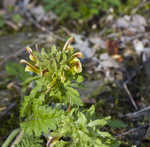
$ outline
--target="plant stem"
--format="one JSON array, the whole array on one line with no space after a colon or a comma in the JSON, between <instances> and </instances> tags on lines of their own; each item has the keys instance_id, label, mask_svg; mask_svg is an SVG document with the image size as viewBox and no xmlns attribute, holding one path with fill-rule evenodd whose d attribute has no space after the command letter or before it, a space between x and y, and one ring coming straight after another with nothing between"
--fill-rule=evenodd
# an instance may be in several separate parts
<instances>
[{"instance_id":1,"label":"plant stem","mask_svg":"<svg viewBox=\"0 0 150 147\"><path fill-rule=\"evenodd\" d=\"M16 136L19 132L21 130L18 128L14 130L13 130L6 140L3 144L2 147L9 147L9 146L12 141Z\"/></svg>"}]
</instances>

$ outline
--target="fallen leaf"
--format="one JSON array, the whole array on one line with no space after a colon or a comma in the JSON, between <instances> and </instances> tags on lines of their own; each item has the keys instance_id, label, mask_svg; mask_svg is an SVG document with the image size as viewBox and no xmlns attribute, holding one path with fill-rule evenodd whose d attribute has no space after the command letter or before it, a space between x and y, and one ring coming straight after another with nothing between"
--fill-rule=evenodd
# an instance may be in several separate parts
<instances>
[{"instance_id":1,"label":"fallen leaf","mask_svg":"<svg viewBox=\"0 0 150 147\"><path fill-rule=\"evenodd\" d=\"M119 62L122 62L123 60L123 59L122 55L119 54L118 47L119 47L118 42L117 40L108 40L106 43L107 48L108 52L109 55L114 59Z\"/></svg>"},{"instance_id":2,"label":"fallen leaf","mask_svg":"<svg viewBox=\"0 0 150 147\"><path fill-rule=\"evenodd\" d=\"M108 40L106 41L106 45L108 52L108 53L110 56L113 55L118 54L118 44L117 40Z\"/></svg>"}]
</instances>

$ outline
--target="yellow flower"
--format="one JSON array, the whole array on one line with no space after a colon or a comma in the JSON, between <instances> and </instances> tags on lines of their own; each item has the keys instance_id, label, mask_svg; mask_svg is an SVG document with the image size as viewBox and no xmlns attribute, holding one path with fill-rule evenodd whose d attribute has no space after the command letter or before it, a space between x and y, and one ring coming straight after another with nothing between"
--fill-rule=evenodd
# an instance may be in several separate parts
<instances>
[{"instance_id":1,"label":"yellow flower","mask_svg":"<svg viewBox=\"0 0 150 147\"><path fill-rule=\"evenodd\" d=\"M29 53L29 57L31 61L36 62L37 61L37 57L35 56L34 55L31 48L30 47L26 47L27 52Z\"/></svg>"},{"instance_id":2,"label":"yellow flower","mask_svg":"<svg viewBox=\"0 0 150 147\"><path fill-rule=\"evenodd\" d=\"M72 59L70 63L72 66L72 68L75 73L79 73L82 72L82 66L80 61L76 56L73 60Z\"/></svg>"},{"instance_id":3,"label":"yellow flower","mask_svg":"<svg viewBox=\"0 0 150 147\"><path fill-rule=\"evenodd\" d=\"M72 57L74 58L75 57L79 58L83 58L83 54L81 52L77 52L73 54Z\"/></svg>"},{"instance_id":4,"label":"yellow flower","mask_svg":"<svg viewBox=\"0 0 150 147\"><path fill-rule=\"evenodd\" d=\"M33 72L39 74L40 74L40 69L36 66L33 65L26 61L26 60L23 59L19 62L25 64L26 64L25 72L26 71Z\"/></svg>"},{"instance_id":5,"label":"yellow flower","mask_svg":"<svg viewBox=\"0 0 150 147\"><path fill-rule=\"evenodd\" d=\"M73 50L73 49L70 45L74 40L74 38L72 37L70 37L65 44L63 48L63 50L69 51L67 50Z\"/></svg>"}]
</instances>

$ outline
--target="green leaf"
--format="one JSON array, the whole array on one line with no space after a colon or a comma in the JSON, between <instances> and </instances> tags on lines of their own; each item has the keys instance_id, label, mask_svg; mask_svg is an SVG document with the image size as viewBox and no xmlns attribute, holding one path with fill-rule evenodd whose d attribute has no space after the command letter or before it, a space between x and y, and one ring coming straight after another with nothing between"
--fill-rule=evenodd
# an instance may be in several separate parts
<instances>
[{"instance_id":1,"label":"green leaf","mask_svg":"<svg viewBox=\"0 0 150 147\"><path fill-rule=\"evenodd\" d=\"M19 143L19 144L14 145L14 147L41 147L43 143L43 140L41 138L33 136L30 136L25 134Z\"/></svg>"},{"instance_id":2,"label":"green leaf","mask_svg":"<svg viewBox=\"0 0 150 147\"><path fill-rule=\"evenodd\" d=\"M79 95L78 91L71 87L66 87L66 96L65 101L66 103L70 103L70 99L71 100L71 104L73 104L82 105L82 101L80 97L80 93Z\"/></svg>"},{"instance_id":3,"label":"green leaf","mask_svg":"<svg viewBox=\"0 0 150 147\"><path fill-rule=\"evenodd\" d=\"M86 125L87 121L87 119L83 113L78 113L78 117L79 117L77 122L80 124L85 125Z\"/></svg>"},{"instance_id":4,"label":"green leaf","mask_svg":"<svg viewBox=\"0 0 150 147\"><path fill-rule=\"evenodd\" d=\"M76 80L79 84L80 83L84 81L84 80L83 76L79 75L78 76Z\"/></svg>"},{"instance_id":5,"label":"green leaf","mask_svg":"<svg viewBox=\"0 0 150 147\"><path fill-rule=\"evenodd\" d=\"M56 53L57 49L55 45L53 45L51 49L51 55L52 55Z\"/></svg>"},{"instance_id":6,"label":"green leaf","mask_svg":"<svg viewBox=\"0 0 150 147\"><path fill-rule=\"evenodd\" d=\"M12 16L12 20L16 23L19 23L22 19L22 17L18 14L16 14Z\"/></svg>"},{"instance_id":7,"label":"green leaf","mask_svg":"<svg viewBox=\"0 0 150 147\"><path fill-rule=\"evenodd\" d=\"M87 110L86 115L89 119L90 118L94 116L93 115L95 114L95 106L93 105Z\"/></svg>"},{"instance_id":8,"label":"green leaf","mask_svg":"<svg viewBox=\"0 0 150 147\"><path fill-rule=\"evenodd\" d=\"M123 122L120 120L109 120L108 123L109 126L113 128L124 128L128 126Z\"/></svg>"},{"instance_id":9,"label":"green leaf","mask_svg":"<svg viewBox=\"0 0 150 147\"><path fill-rule=\"evenodd\" d=\"M44 48L42 48L41 51L41 55L44 59L44 57L48 57L48 56Z\"/></svg>"},{"instance_id":10,"label":"green leaf","mask_svg":"<svg viewBox=\"0 0 150 147\"><path fill-rule=\"evenodd\" d=\"M63 113L63 111L61 110L54 110L50 107L40 106L41 107L37 107L32 111L35 111L33 115L25 121L22 123L21 124L21 128L23 128L26 134L27 133L29 135L33 135L34 132L36 136L40 136L43 133L48 133L49 130L54 130L58 127L56 127L57 125L57 121L58 123L60 118L61 120L61 117L60 117Z\"/></svg>"},{"instance_id":11,"label":"green leaf","mask_svg":"<svg viewBox=\"0 0 150 147\"><path fill-rule=\"evenodd\" d=\"M105 132L99 131L100 136L104 137L102 138L107 138L105 137L111 138L112 136L109 132Z\"/></svg>"},{"instance_id":12,"label":"green leaf","mask_svg":"<svg viewBox=\"0 0 150 147\"><path fill-rule=\"evenodd\" d=\"M93 121L88 124L89 127L101 126L101 127L105 126L108 122L108 120L111 118L109 117L104 117L106 118L98 119Z\"/></svg>"},{"instance_id":13,"label":"green leaf","mask_svg":"<svg viewBox=\"0 0 150 147\"><path fill-rule=\"evenodd\" d=\"M7 62L5 66L6 73L9 73L7 74L15 76L22 82L23 82L28 78L32 76L27 72L25 72L25 68L21 65L15 62Z\"/></svg>"}]
</instances>

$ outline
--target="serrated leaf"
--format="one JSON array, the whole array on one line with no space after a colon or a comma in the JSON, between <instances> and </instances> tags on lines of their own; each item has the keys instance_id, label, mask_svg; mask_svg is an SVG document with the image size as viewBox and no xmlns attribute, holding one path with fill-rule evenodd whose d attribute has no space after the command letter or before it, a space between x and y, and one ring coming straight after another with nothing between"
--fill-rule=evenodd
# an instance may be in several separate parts
<instances>
[{"instance_id":1,"label":"serrated leaf","mask_svg":"<svg viewBox=\"0 0 150 147\"><path fill-rule=\"evenodd\" d=\"M78 117L79 117L77 122L80 124L85 125L87 121L87 120L84 114L82 113L78 113Z\"/></svg>"},{"instance_id":2,"label":"serrated leaf","mask_svg":"<svg viewBox=\"0 0 150 147\"><path fill-rule=\"evenodd\" d=\"M104 137L105 138L107 137L110 138L113 136L108 132L105 132L99 131L100 136Z\"/></svg>"},{"instance_id":3,"label":"serrated leaf","mask_svg":"<svg viewBox=\"0 0 150 147\"><path fill-rule=\"evenodd\" d=\"M93 104L87 111L86 113L87 117L91 118L95 113L95 106Z\"/></svg>"},{"instance_id":4,"label":"serrated leaf","mask_svg":"<svg viewBox=\"0 0 150 147\"><path fill-rule=\"evenodd\" d=\"M78 91L73 88L69 87L67 87L66 90L66 98L68 98L64 100L68 103L70 103L71 100L71 104L73 104L82 105L82 101L78 92Z\"/></svg>"},{"instance_id":5,"label":"serrated leaf","mask_svg":"<svg viewBox=\"0 0 150 147\"><path fill-rule=\"evenodd\" d=\"M109 121L110 117L105 117L107 118L99 119L95 120L89 123L88 126L90 127L101 126L101 127L105 126L108 122L108 119Z\"/></svg>"}]
</instances>

